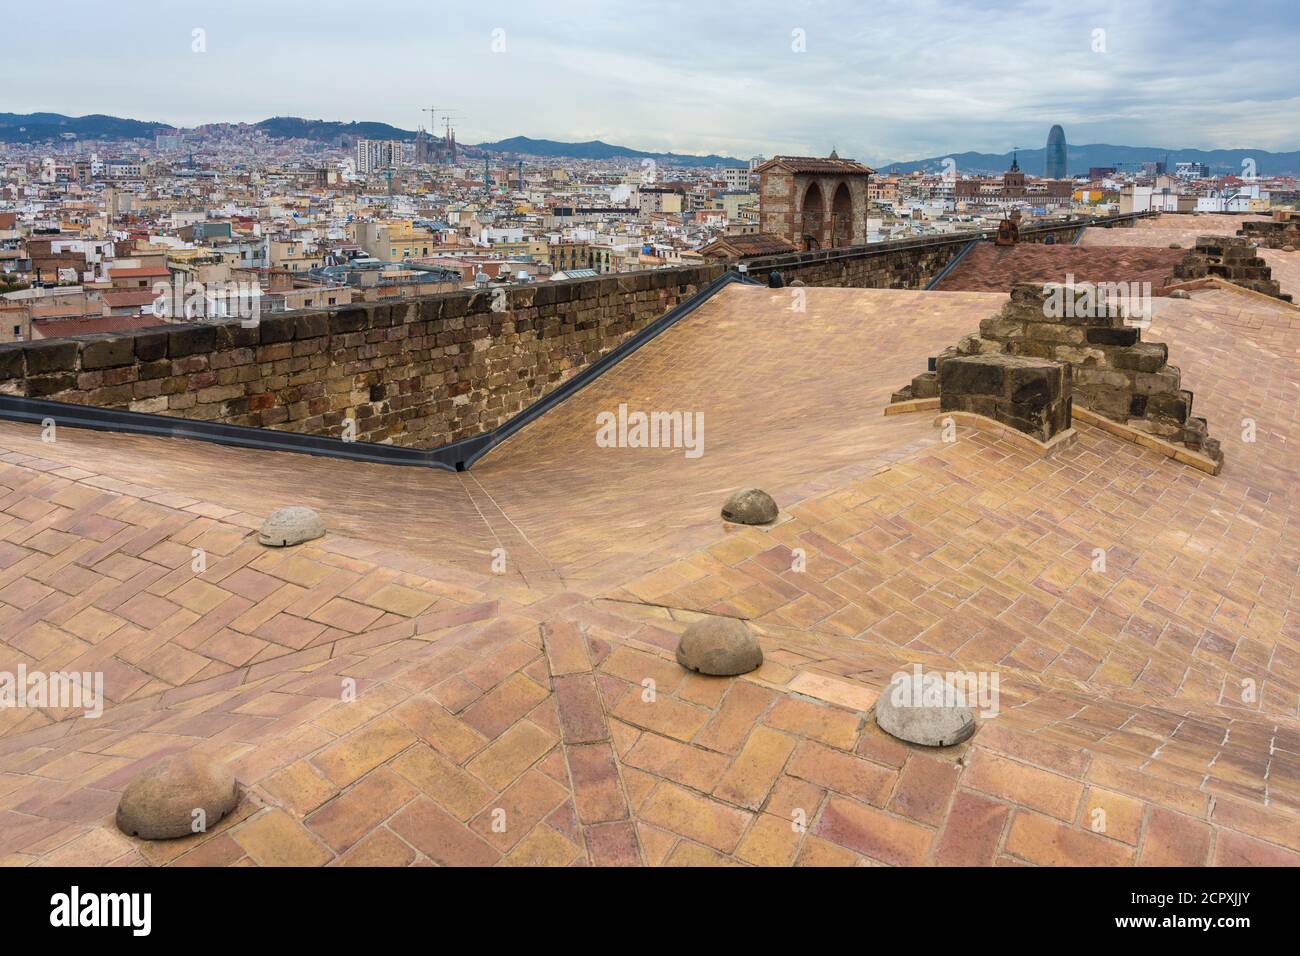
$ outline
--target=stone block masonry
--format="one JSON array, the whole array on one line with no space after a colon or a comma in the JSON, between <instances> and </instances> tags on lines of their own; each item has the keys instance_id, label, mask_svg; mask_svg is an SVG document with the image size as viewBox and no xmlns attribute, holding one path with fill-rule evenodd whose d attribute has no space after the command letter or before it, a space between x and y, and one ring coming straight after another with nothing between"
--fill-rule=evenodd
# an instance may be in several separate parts
<instances>
[{"instance_id":1,"label":"stone block masonry","mask_svg":"<svg viewBox=\"0 0 1300 956\"><path fill-rule=\"evenodd\" d=\"M946 363L970 356L1014 356L1070 365L1068 390L1074 401L1084 408L1164 440L1182 444L1220 463L1223 457L1218 441L1209 437L1205 419L1192 417L1193 393L1181 387L1179 368L1168 365L1167 345L1141 341L1141 329L1127 324L1121 310L1112 303L1095 301L1090 290L1079 287L1023 284L1015 286L999 314L981 321L980 330L939 354L935 360L936 371L923 373L893 395L893 402L937 396L945 409Z\"/></svg>"},{"instance_id":2,"label":"stone block masonry","mask_svg":"<svg viewBox=\"0 0 1300 956\"><path fill-rule=\"evenodd\" d=\"M1067 363L1002 353L949 357L939 368L940 411L965 411L991 418L1045 443L1071 427L1071 366Z\"/></svg>"},{"instance_id":3,"label":"stone block masonry","mask_svg":"<svg viewBox=\"0 0 1300 956\"><path fill-rule=\"evenodd\" d=\"M1243 237L1203 236L1197 239L1195 246L1175 268L1175 277L1183 282L1211 276L1221 278L1245 288L1290 302L1292 297L1281 292L1279 281L1272 278L1272 271L1264 259L1258 256L1251 240Z\"/></svg>"},{"instance_id":4,"label":"stone block masonry","mask_svg":"<svg viewBox=\"0 0 1300 956\"><path fill-rule=\"evenodd\" d=\"M1293 250L1300 248L1300 218L1287 218L1274 220L1245 220L1237 234L1266 248Z\"/></svg>"},{"instance_id":5,"label":"stone block masonry","mask_svg":"<svg viewBox=\"0 0 1300 956\"><path fill-rule=\"evenodd\" d=\"M415 447L432 447L493 429L722 274L724 266L639 273L500 290L495 311L491 292L443 294L392 306L380 305L326 312L264 316L256 327L244 328L236 321L177 325L122 333L47 340L0 346L0 393L239 425Z\"/></svg>"}]
</instances>

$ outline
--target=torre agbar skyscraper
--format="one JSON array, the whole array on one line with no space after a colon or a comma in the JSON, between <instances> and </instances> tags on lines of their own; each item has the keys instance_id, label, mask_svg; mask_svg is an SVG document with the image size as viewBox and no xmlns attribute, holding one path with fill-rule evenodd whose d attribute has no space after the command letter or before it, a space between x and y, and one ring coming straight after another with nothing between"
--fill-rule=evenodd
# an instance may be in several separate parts
<instances>
[{"instance_id":1,"label":"torre agbar skyscraper","mask_svg":"<svg viewBox=\"0 0 1300 956\"><path fill-rule=\"evenodd\" d=\"M1065 135L1062 127L1058 124L1053 126L1049 132L1045 154L1045 177L1049 179L1063 179L1067 177L1066 145Z\"/></svg>"}]
</instances>

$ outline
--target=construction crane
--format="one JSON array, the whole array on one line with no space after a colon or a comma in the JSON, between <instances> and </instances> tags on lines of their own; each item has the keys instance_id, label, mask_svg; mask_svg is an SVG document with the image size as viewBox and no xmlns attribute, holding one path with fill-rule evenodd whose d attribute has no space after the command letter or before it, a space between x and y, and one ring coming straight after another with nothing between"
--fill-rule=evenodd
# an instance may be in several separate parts
<instances>
[{"instance_id":1,"label":"construction crane","mask_svg":"<svg viewBox=\"0 0 1300 956\"><path fill-rule=\"evenodd\" d=\"M430 131L431 135L437 133L437 125L438 115L441 114L444 120L445 127L449 125L450 117L460 112L458 109L450 108L440 108L432 106L421 110L430 114Z\"/></svg>"},{"instance_id":2,"label":"construction crane","mask_svg":"<svg viewBox=\"0 0 1300 956\"><path fill-rule=\"evenodd\" d=\"M431 139L437 136L438 132L437 126L439 114L443 117L444 127L442 135L442 140L444 147L451 147L451 136L450 119L452 115L460 112L458 109L432 106L420 110L430 114L430 126L429 131Z\"/></svg>"}]
</instances>

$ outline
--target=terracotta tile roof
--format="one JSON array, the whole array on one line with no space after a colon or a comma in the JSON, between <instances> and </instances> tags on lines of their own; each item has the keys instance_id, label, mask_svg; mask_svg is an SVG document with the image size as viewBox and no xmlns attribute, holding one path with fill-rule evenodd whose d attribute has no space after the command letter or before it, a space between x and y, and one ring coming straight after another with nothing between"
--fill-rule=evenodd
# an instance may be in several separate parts
<instances>
[{"instance_id":1,"label":"terracotta tile roof","mask_svg":"<svg viewBox=\"0 0 1300 956\"><path fill-rule=\"evenodd\" d=\"M1079 245L1083 247L1122 246L1128 247L1143 246L1166 248L1172 243L1177 243L1184 252L1193 248L1197 239L1202 236L1234 236L1245 220L1263 221L1271 217L1260 215L1218 214L1197 214L1193 215L1165 215L1148 219L1137 220L1134 227L1108 229L1092 228L1086 230ZM1263 257L1284 291L1300 299L1300 254L1283 252L1277 249L1259 248L1257 253Z\"/></svg>"},{"instance_id":2,"label":"terracotta tile roof","mask_svg":"<svg viewBox=\"0 0 1300 956\"><path fill-rule=\"evenodd\" d=\"M1132 227L1106 229L1096 228L1087 229L1079 245L1086 246L1138 246L1143 245L1167 247L1171 243L1178 243L1185 249L1191 249L1199 235L1234 235L1244 219L1265 220L1268 216L1206 213L1202 214L1163 215L1136 221Z\"/></svg>"},{"instance_id":3,"label":"terracotta tile roof","mask_svg":"<svg viewBox=\"0 0 1300 956\"><path fill-rule=\"evenodd\" d=\"M102 301L112 307L142 306L151 304L157 297L151 289L125 289L123 290L105 290L100 293Z\"/></svg>"},{"instance_id":4,"label":"terracotta tile roof","mask_svg":"<svg viewBox=\"0 0 1300 956\"><path fill-rule=\"evenodd\" d=\"M757 167L756 172L769 168L779 166L797 173L848 175L868 175L874 172L871 168L852 160L822 157L776 156Z\"/></svg>"},{"instance_id":5,"label":"terracotta tile roof","mask_svg":"<svg viewBox=\"0 0 1300 956\"><path fill-rule=\"evenodd\" d=\"M990 242L981 242L969 250L935 288L941 291L994 291L1009 292L1015 283L1063 283L1072 275L1076 283L1113 282L1150 283L1153 294L1159 294L1164 286L1173 282L1174 268L1189 251L1147 246L1125 247L1027 243L1010 246L997 246Z\"/></svg>"},{"instance_id":6,"label":"terracotta tile roof","mask_svg":"<svg viewBox=\"0 0 1300 956\"><path fill-rule=\"evenodd\" d=\"M788 290L734 286L462 474L420 473L192 443L62 429L52 445L33 427L0 422L0 668L102 669L110 704L98 720L56 711L0 710L0 864L535 864L1300 864L1300 737L1295 578L1295 357L1271 339L1282 315L1208 291L1158 301L1148 339L1165 341L1228 456L1215 478L1081 424L1076 445L1044 460L970 427L943 443L928 416L882 416L891 389L1002 304L1003 294L805 288L807 311L791 322ZM161 755L192 749L229 761L244 788L240 808L203 835L152 844L121 835L111 821L121 788ZM958 748L913 748L882 734L869 711L893 671L913 665L1000 675L1000 711ZM685 466L680 448L611 454L590 440L593 413L619 403L705 411L709 451ZM671 653L683 628L701 613L746 616L764 644L765 665L740 679L707 678L681 670ZM289 551L261 549L251 534L270 508L293 501L319 507L332 533ZM785 518L768 530L721 525L720 497L739 482L768 488ZM1232 424L1249 414L1269 440L1242 441ZM489 824L498 805L517 823L501 834ZM495 547L510 556L506 575L489 571ZM356 681L356 701L339 699L344 677ZM1107 550L1108 570L1091 571L1096 547Z\"/></svg>"},{"instance_id":7,"label":"terracotta tile roof","mask_svg":"<svg viewBox=\"0 0 1300 956\"><path fill-rule=\"evenodd\" d=\"M797 251L797 245L775 234L758 233L748 235L722 236L700 249L700 253L707 258L730 258L777 255Z\"/></svg>"}]
</instances>

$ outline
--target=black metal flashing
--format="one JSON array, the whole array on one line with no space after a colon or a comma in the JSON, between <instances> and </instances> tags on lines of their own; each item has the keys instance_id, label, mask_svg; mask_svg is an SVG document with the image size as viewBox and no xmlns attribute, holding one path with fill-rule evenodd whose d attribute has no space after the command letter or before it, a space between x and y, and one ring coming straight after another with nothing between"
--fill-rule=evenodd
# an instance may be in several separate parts
<instances>
[{"instance_id":1,"label":"black metal flashing","mask_svg":"<svg viewBox=\"0 0 1300 956\"><path fill-rule=\"evenodd\" d=\"M933 290L942 280L981 239L973 239L967 245L962 248L956 256L945 265L943 269L932 278L930 282L926 284L925 291Z\"/></svg>"},{"instance_id":2,"label":"black metal flashing","mask_svg":"<svg viewBox=\"0 0 1300 956\"><path fill-rule=\"evenodd\" d=\"M435 448L429 452L432 462L458 471L467 470L491 450L524 427L564 401L655 338L691 314L729 284L738 283L756 285L761 284L737 271L728 271L693 296L652 322L611 351L492 431Z\"/></svg>"},{"instance_id":3,"label":"black metal flashing","mask_svg":"<svg viewBox=\"0 0 1300 956\"><path fill-rule=\"evenodd\" d=\"M428 454L426 450L310 435L300 433L185 419L177 417L6 395L0 395L0 418L39 425L52 423L56 426L195 440L238 447L300 453L385 464L423 465Z\"/></svg>"}]
</instances>

